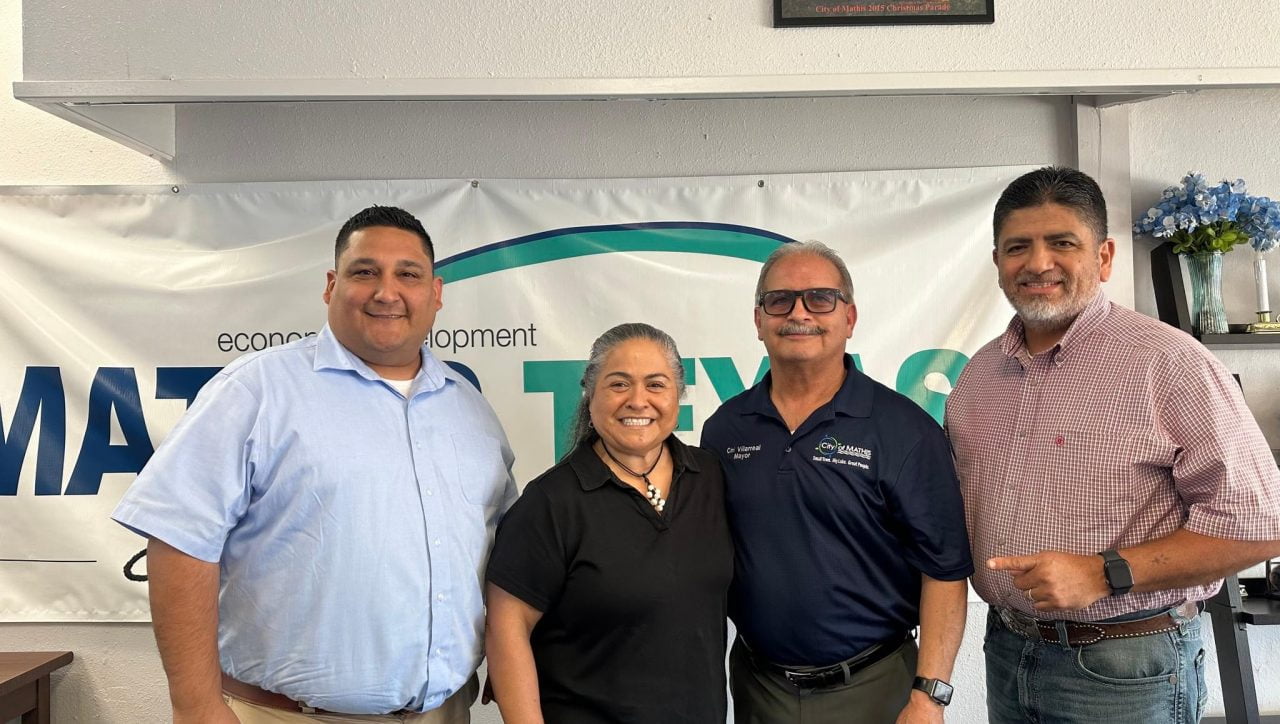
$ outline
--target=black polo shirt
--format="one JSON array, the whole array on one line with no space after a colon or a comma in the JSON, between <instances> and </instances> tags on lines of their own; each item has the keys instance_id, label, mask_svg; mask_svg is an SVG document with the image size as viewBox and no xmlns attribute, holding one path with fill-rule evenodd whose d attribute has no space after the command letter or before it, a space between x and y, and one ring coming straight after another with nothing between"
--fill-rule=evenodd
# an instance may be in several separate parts
<instances>
[{"instance_id":1,"label":"black polo shirt","mask_svg":"<svg viewBox=\"0 0 1280 724\"><path fill-rule=\"evenodd\" d=\"M532 482L502 520L488 565L487 580L544 613L531 635L531 643L537 667L544 719L559 724L614 722L702 724L725 721L727 708L724 663L728 587L732 578L733 556L724 506L724 484L719 462L704 450L689 448L673 436L666 441L676 470L665 510L660 516L638 491L616 479L587 443L576 448L569 457Z\"/></svg>"},{"instance_id":2,"label":"black polo shirt","mask_svg":"<svg viewBox=\"0 0 1280 724\"><path fill-rule=\"evenodd\" d=\"M919 624L920 573L941 580L962 580L973 572L960 492L947 441L939 425L915 403L859 372L845 355L846 379L832 400L819 408L792 435L770 399L771 373L757 385L726 402L703 426L702 445L722 458L727 482L726 498L735 548L736 574L730 597L730 615L752 650L779 664L828 665L851 657L875 642L903 634Z\"/></svg>"}]
</instances>

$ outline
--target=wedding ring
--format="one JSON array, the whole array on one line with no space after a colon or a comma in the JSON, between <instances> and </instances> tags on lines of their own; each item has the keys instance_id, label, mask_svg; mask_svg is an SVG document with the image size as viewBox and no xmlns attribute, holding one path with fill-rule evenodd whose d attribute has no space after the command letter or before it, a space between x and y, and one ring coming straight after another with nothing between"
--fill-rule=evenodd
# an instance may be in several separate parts
<instances>
[{"instance_id":1,"label":"wedding ring","mask_svg":"<svg viewBox=\"0 0 1280 724\"><path fill-rule=\"evenodd\" d=\"M1032 594L1030 588L1024 591L1027 601L1034 604L1035 600Z\"/></svg>"}]
</instances>

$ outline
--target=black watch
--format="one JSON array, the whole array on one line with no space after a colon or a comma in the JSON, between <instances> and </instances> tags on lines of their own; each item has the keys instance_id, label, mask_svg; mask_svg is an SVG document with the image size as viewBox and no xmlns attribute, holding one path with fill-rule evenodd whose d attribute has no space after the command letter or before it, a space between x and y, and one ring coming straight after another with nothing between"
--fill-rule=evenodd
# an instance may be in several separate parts
<instances>
[{"instance_id":1,"label":"black watch","mask_svg":"<svg viewBox=\"0 0 1280 724\"><path fill-rule=\"evenodd\" d=\"M1109 549L1098 554L1104 559L1104 574L1112 596L1124 595L1130 591L1134 584L1132 572L1128 562L1114 549Z\"/></svg>"},{"instance_id":2,"label":"black watch","mask_svg":"<svg viewBox=\"0 0 1280 724\"><path fill-rule=\"evenodd\" d=\"M933 701L942 706L946 706L950 703L954 689L948 682L933 678L925 678L917 676L913 681L912 688L922 691L928 695Z\"/></svg>"}]
</instances>

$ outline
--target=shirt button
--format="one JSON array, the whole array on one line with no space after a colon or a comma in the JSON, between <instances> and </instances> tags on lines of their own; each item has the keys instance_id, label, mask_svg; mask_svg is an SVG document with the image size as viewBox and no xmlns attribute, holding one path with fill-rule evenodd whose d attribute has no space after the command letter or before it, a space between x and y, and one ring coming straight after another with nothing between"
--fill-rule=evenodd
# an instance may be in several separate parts
<instances>
[{"instance_id":1,"label":"shirt button","mask_svg":"<svg viewBox=\"0 0 1280 724\"><path fill-rule=\"evenodd\" d=\"M437 594L436 598L437 598L438 601L443 601L446 599L445 598L444 594Z\"/></svg>"},{"instance_id":2,"label":"shirt button","mask_svg":"<svg viewBox=\"0 0 1280 724\"><path fill-rule=\"evenodd\" d=\"M433 491L431 489L427 489L424 493L428 496L432 496L433 495Z\"/></svg>"},{"instance_id":3,"label":"shirt button","mask_svg":"<svg viewBox=\"0 0 1280 724\"><path fill-rule=\"evenodd\" d=\"M439 539L435 539L432 544L437 546L441 544L441 540Z\"/></svg>"},{"instance_id":4,"label":"shirt button","mask_svg":"<svg viewBox=\"0 0 1280 724\"><path fill-rule=\"evenodd\" d=\"M790 447L786 447L784 451L788 453L791 452L792 448Z\"/></svg>"}]
</instances>

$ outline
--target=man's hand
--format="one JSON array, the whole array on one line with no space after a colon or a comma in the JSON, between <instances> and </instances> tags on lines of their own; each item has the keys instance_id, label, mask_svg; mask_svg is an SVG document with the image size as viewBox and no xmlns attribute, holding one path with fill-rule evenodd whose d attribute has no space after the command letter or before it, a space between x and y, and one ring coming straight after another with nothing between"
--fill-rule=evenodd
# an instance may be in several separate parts
<instances>
[{"instance_id":1,"label":"man's hand","mask_svg":"<svg viewBox=\"0 0 1280 724\"><path fill-rule=\"evenodd\" d=\"M1030 600L1035 610L1042 611L1083 609L1110 594L1110 589L1106 581L1102 557L1095 555L1082 555L1053 551L1043 551L1032 555L990 558L986 564L989 569L1011 572L1013 584Z\"/></svg>"},{"instance_id":2,"label":"man's hand","mask_svg":"<svg viewBox=\"0 0 1280 724\"><path fill-rule=\"evenodd\" d=\"M240 720L224 701L219 700L215 706L197 711L173 710L173 724L240 724Z\"/></svg>"},{"instance_id":3,"label":"man's hand","mask_svg":"<svg viewBox=\"0 0 1280 724\"><path fill-rule=\"evenodd\" d=\"M921 691L912 689L908 703L900 713L896 720L896 724L940 724L943 720L944 707L931 699L928 695Z\"/></svg>"}]
</instances>

